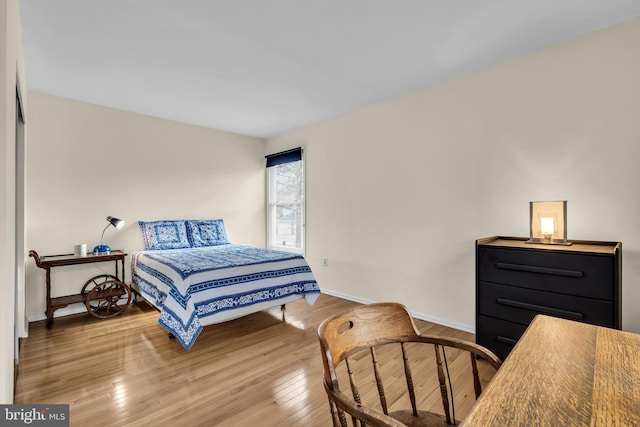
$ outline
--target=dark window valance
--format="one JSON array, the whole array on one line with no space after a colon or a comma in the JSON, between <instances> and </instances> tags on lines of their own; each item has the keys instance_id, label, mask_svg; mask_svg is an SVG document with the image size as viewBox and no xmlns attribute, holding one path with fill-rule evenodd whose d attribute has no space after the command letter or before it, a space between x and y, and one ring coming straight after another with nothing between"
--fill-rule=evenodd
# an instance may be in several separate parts
<instances>
[{"instance_id":1,"label":"dark window valance","mask_svg":"<svg viewBox=\"0 0 640 427\"><path fill-rule=\"evenodd\" d=\"M302 147L297 148L265 156L266 158L266 168L271 167L279 165L298 161L302 160Z\"/></svg>"}]
</instances>

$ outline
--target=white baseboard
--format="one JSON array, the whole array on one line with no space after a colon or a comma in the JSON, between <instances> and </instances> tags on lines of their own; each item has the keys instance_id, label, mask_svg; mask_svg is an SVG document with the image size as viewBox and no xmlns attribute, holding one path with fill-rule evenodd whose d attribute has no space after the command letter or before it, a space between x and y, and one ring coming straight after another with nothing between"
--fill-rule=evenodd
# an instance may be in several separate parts
<instances>
[{"instance_id":1,"label":"white baseboard","mask_svg":"<svg viewBox=\"0 0 640 427\"><path fill-rule=\"evenodd\" d=\"M475 327L469 325L461 324L414 311L409 310L411 314L414 318L445 326L466 332L473 333L475 334ZM323 288L321 289L322 293L363 304L367 304L379 302L341 293Z\"/></svg>"},{"instance_id":2,"label":"white baseboard","mask_svg":"<svg viewBox=\"0 0 640 427\"><path fill-rule=\"evenodd\" d=\"M54 311L54 319L60 317L86 312L86 306L83 304L77 303L79 304L74 304L64 308ZM46 313L38 314L28 316L28 321L29 323L37 321L46 320Z\"/></svg>"},{"instance_id":3,"label":"white baseboard","mask_svg":"<svg viewBox=\"0 0 640 427\"><path fill-rule=\"evenodd\" d=\"M415 318L422 320L449 327L459 330L471 333L475 333L475 327L468 325L461 324L410 310L411 315ZM323 288L321 289L322 293L362 304L368 304L378 302L373 300L366 299ZM54 318L86 312L86 307L81 304L76 304L57 310L54 314ZM31 322L45 320L47 316L43 313L40 314L28 316L28 321Z\"/></svg>"}]
</instances>

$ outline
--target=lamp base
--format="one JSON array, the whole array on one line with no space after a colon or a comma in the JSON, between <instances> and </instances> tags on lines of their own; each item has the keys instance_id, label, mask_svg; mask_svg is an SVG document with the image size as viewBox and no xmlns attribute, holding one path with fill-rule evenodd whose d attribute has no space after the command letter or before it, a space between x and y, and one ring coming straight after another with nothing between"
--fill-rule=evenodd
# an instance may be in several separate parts
<instances>
[{"instance_id":1,"label":"lamp base","mask_svg":"<svg viewBox=\"0 0 640 427\"><path fill-rule=\"evenodd\" d=\"M568 246L572 245L572 242L558 240L548 239L541 239L533 238L531 239L526 241L523 243L536 244L542 244L553 245Z\"/></svg>"},{"instance_id":2,"label":"lamp base","mask_svg":"<svg viewBox=\"0 0 640 427\"><path fill-rule=\"evenodd\" d=\"M106 245L99 245L95 247L94 246L93 253L96 254L109 254L110 252L110 247Z\"/></svg>"}]
</instances>

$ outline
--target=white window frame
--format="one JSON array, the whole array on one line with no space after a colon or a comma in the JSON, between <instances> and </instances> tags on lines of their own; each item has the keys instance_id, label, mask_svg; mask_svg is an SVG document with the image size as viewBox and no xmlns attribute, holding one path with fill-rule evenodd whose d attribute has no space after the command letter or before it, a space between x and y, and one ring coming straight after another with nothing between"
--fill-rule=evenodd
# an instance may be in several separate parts
<instances>
[{"instance_id":1,"label":"white window frame","mask_svg":"<svg viewBox=\"0 0 640 427\"><path fill-rule=\"evenodd\" d=\"M305 256L306 246L306 171L305 152L304 147L300 147L301 151L302 186L301 191L301 199L298 204L301 210L300 217L301 222L300 227L301 248L297 248L289 246L278 244L274 238L276 234L274 227L276 227L276 216L275 214L277 206L286 204L273 199L274 195L272 173L270 169L278 167L266 168L266 229L267 237L266 235L267 248L295 253Z\"/></svg>"}]
</instances>

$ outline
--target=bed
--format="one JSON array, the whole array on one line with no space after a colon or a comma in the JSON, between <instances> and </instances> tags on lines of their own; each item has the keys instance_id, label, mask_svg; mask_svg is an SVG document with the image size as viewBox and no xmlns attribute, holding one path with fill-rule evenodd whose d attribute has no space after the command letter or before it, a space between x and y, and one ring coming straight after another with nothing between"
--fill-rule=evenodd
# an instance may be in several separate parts
<instances>
[{"instance_id":1,"label":"bed","mask_svg":"<svg viewBox=\"0 0 640 427\"><path fill-rule=\"evenodd\" d=\"M309 266L303 257L292 253L229 243L222 220L167 220L149 222L139 221L145 249L131 252L132 281L139 294L160 311L159 323L178 339L187 350L191 348L204 326L227 321L256 312L283 305L295 300L304 299L311 306L318 297L320 290Z\"/></svg>"}]
</instances>

